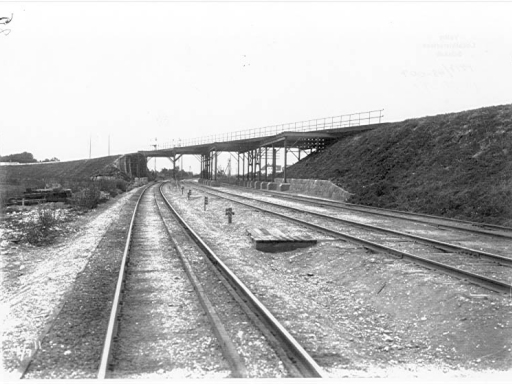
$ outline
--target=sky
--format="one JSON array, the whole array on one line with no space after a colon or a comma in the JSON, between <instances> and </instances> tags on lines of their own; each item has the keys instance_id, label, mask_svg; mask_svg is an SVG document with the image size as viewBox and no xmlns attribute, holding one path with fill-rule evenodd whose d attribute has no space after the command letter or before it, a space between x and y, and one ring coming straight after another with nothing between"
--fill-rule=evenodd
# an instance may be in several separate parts
<instances>
[{"instance_id":1,"label":"sky","mask_svg":"<svg viewBox=\"0 0 512 384\"><path fill-rule=\"evenodd\" d=\"M0 2L0 17L13 17L9 24L0 25L0 156L29 151L39 160L56 157L62 161L90 158L108 155L110 140L110 154L121 154L150 149L152 144L312 119L382 109L385 122L512 103L512 3L366 2L147 2ZM183 161L184 170L199 171L199 161L189 155ZM172 168L169 159L158 159L157 168Z\"/></svg>"}]
</instances>

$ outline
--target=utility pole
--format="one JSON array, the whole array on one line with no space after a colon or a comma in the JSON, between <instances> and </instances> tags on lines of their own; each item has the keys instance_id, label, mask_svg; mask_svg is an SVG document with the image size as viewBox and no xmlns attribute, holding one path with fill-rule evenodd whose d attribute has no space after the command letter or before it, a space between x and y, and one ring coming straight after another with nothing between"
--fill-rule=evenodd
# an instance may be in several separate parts
<instances>
[{"instance_id":1,"label":"utility pole","mask_svg":"<svg viewBox=\"0 0 512 384\"><path fill-rule=\"evenodd\" d=\"M90 133L90 139L89 154L89 159L91 159L92 143L92 136Z\"/></svg>"}]
</instances>

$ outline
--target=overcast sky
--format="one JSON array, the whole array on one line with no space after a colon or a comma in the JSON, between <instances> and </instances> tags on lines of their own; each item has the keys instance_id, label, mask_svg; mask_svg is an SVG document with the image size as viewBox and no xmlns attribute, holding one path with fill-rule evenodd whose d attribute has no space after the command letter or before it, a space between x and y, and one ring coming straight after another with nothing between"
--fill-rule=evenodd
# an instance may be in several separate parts
<instances>
[{"instance_id":1,"label":"overcast sky","mask_svg":"<svg viewBox=\"0 0 512 384\"><path fill-rule=\"evenodd\" d=\"M384 109L384 121L400 121L408 118L511 103L512 69L512 3L314 3L310 2L197 3L0 3L0 17L14 17L9 24L0 26L0 155L29 151L38 159L57 157L62 161L89 158L89 140L92 136L92 157L107 156L109 135L111 154L127 153L149 148L156 138L161 142L376 109ZM185 170L199 168L197 160L185 159ZM170 167L169 161L162 159L158 166Z\"/></svg>"}]
</instances>

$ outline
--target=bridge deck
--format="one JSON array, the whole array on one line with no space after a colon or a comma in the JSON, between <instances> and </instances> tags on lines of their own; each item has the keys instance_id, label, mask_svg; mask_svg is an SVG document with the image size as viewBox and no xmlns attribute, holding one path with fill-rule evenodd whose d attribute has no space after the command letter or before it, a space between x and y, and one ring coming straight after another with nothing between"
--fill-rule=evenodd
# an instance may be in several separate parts
<instances>
[{"instance_id":1,"label":"bridge deck","mask_svg":"<svg viewBox=\"0 0 512 384\"><path fill-rule=\"evenodd\" d=\"M176 155L208 155L211 151L226 152L237 152L241 153L257 149L258 148L275 146L279 148L288 147L306 149L315 148L320 140L329 141L333 141L358 132L374 129L387 124L388 123L381 123L369 125L355 126L321 131L301 132L296 132L290 131L271 136L246 139L185 146L162 149L143 151L138 152L148 157L172 157Z\"/></svg>"}]
</instances>

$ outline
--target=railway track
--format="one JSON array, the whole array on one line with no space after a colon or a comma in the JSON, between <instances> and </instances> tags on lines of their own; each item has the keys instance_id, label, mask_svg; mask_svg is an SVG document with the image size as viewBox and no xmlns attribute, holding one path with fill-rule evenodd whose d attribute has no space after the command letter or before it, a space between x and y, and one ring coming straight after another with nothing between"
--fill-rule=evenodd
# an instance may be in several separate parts
<instances>
[{"instance_id":1,"label":"railway track","mask_svg":"<svg viewBox=\"0 0 512 384\"><path fill-rule=\"evenodd\" d=\"M359 205L322 198L308 196L276 191L267 191L254 189L249 192L253 194L259 194L289 201L301 202L322 207L330 207L343 210L364 213L386 217L427 224L438 228L453 229L479 235L485 235L512 239L512 228L504 226L460 220L419 213L395 210ZM242 192L248 192L247 188L223 184Z\"/></svg>"},{"instance_id":2,"label":"railway track","mask_svg":"<svg viewBox=\"0 0 512 384\"><path fill-rule=\"evenodd\" d=\"M446 253L463 253L479 257L485 257L504 265L512 266L512 243L503 233L497 234L491 232L473 231L468 228L461 229L457 226L452 228L448 231L436 224L413 221L412 224L410 218L395 217L391 219L387 217L384 219L380 217L380 212L376 215L369 211L355 215L348 213L342 208L335 210L318 209L312 208L307 211L320 217L364 228L409 238L417 242L433 246ZM284 205L293 210L303 212L306 206L302 201ZM245 196L252 199L254 195L242 193L243 194L231 194L232 197ZM275 200L263 197L262 201L275 205ZM471 232L473 236L468 237L466 232ZM276 204L279 208L283 204Z\"/></svg>"},{"instance_id":3,"label":"railway track","mask_svg":"<svg viewBox=\"0 0 512 384\"><path fill-rule=\"evenodd\" d=\"M125 250L97 378L140 378L151 372L172 372L193 363L199 371L216 372L213 377L322 377L322 370L287 331L184 221L173 209L161 190L153 185L142 195L133 215Z\"/></svg>"},{"instance_id":4,"label":"railway track","mask_svg":"<svg viewBox=\"0 0 512 384\"><path fill-rule=\"evenodd\" d=\"M293 207L257 199L253 195L249 197L237 195L226 191L215 190L198 185L193 186L206 193L257 209L314 229L327 234L360 244L373 251L387 253L400 258L404 258L426 267L439 270L456 277L495 291L510 294L512 290L510 283L512 259L504 255L466 247L387 228L363 223L317 212L306 210L304 206ZM506 242L504 247L510 247L510 242ZM252 200L250 204L241 200ZM492 244L497 241L493 237Z\"/></svg>"},{"instance_id":5,"label":"railway track","mask_svg":"<svg viewBox=\"0 0 512 384\"><path fill-rule=\"evenodd\" d=\"M462 284L425 268L417 268L390 257L377 257L360 245L337 240L332 232L316 246L282 254L263 253L255 250L246 234L248 227L279 228L285 225L295 236L312 232L302 224L290 224L278 217L270 217L260 208L233 206L236 213L232 224L226 224L225 208L232 205L221 198L210 198L210 205L203 210L203 194L195 193L189 198L178 190L165 187L166 196L182 216L186 218L230 268L243 278L244 282L286 327L330 377L358 376L360 366L370 366L376 362L397 367L396 363L420 365L427 359L438 366L446 363L453 369L478 366L489 355L495 368L509 367L507 330L510 326L510 297L490 294L474 285ZM233 371L212 328L179 255L179 250L187 256L189 266L199 280L245 367L245 377L272 377L301 376L300 372L291 373L259 329L244 325L253 321L230 295L230 285L224 286L222 273L213 272L201 249L190 240L158 194L141 225L133 226L134 237L152 234L147 256L162 249L166 257L156 256L153 269L150 257L137 261L130 255L124 294L133 294L122 302L112 358L107 360L105 377L146 379L191 378L215 378L240 375ZM99 253L77 282L50 334L42 342L41 352L28 373L27 378L96 378L113 289L116 271L122 257L127 224L132 214L138 192L123 212L115 231L101 246L105 251ZM175 311L169 314L174 332L163 324L162 315L165 310ZM135 340L131 339L143 321L147 332ZM129 247L149 245L142 237L131 243ZM163 219L164 224L157 232L149 230ZM137 292L132 277L145 285ZM496 351L506 356L494 362ZM154 289L169 284L162 294ZM131 272L132 266L146 271ZM157 274L165 272L164 278L156 279ZM189 334L194 332L199 336L189 339ZM195 332L196 326L204 327L201 332ZM141 312L152 315L142 319ZM122 314L126 310L131 320Z\"/></svg>"}]
</instances>

